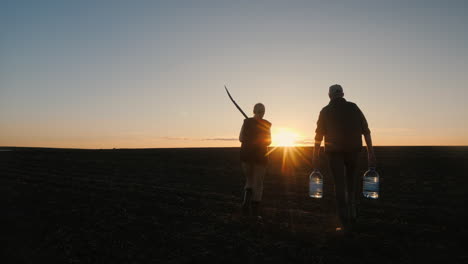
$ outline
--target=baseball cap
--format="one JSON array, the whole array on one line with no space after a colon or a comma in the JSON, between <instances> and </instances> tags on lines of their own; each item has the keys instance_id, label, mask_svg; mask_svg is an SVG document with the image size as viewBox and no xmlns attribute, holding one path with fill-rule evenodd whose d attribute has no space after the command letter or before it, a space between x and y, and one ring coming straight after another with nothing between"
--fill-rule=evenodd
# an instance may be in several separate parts
<instances>
[{"instance_id":1,"label":"baseball cap","mask_svg":"<svg viewBox=\"0 0 468 264\"><path fill-rule=\"evenodd\" d=\"M339 94L343 93L343 89L340 84L335 84L329 87L329 93L330 95Z\"/></svg>"}]
</instances>

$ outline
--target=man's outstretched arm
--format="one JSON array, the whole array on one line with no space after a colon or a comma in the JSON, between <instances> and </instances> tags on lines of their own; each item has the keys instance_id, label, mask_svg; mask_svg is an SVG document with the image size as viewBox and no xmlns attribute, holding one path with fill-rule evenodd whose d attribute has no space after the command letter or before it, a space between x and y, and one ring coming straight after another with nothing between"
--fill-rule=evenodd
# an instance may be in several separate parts
<instances>
[{"instance_id":1,"label":"man's outstretched arm","mask_svg":"<svg viewBox=\"0 0 468 264\"><path fill-rule=\"evenodd\" d=\"M372 143L371 133L365 133L364 136L367 148L368 158L368 166L371 167L376 167L376 159Z\"/></svg>"},{"instance_id":2,"label":"man's outstretched arm","mask_svg":"<svg viewBox=\"0 0 468 264\"><path fill-rule=\"evenodd\" d=\"M315 141L313 153L313 157L312 164L313 168L318 168L319 166L319 158L320 148L323 137L323 135L316 134Z\"/></svg>"},{"instance_id":3,"label":"man's outstretched arm","mask_svg":"<svg viewBox=\"0 0 468 264\"><path fill-rule=\"evenodd\" d=\"M325 120L324 115L322 110L319 115L319 117L317 123L316 131L315 132L316 134L314 139L315 139L314 147L312 164L313 168L314 168L318 169L319 165L319 160L320 146L326 132Z\"/></svg>"},{"instance_id":4,"label":"man's outstretched arm","mask_svg":"<svg viewBox=\"0 0 468 264\"><path fill-rule=\"evenodd\" d=\"M361 123L362 133L364 136L367 148L368 158L368 166L371 167L376 167L376 160L372 142L371 132L368 126L368 123L364 115L360 109L356 106L361 117Z\"/></svg>"}]
</instances>

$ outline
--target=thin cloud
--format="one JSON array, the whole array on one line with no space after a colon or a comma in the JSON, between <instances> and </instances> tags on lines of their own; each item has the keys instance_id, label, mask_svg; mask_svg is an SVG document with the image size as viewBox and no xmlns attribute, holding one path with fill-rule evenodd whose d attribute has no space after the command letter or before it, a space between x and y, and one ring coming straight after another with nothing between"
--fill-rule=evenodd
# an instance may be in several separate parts
<instances>
[{"instance_id":1,"label":"thin cloud","mask_svg":"<svg viewBox=\"0 0 468 264\"><path fill-rule=\"evenodd\" d=\"M303 139L299 139L295 141L295 144L302 145L313 145L315 142L316 141L312 138L305 138Z\"/></svg>"},{"instance_id":2,"label":"thin cloud","mask_svg":"<svg viewBox=\"0 0 468 264\"><path fill-rule=\"evenodd\" d=\"M182 137L162 137L162 139L171 140L186 140L184 141L191 140L195 140L194 138Z\"/></svg>"},{"instance_id":3,"label":"thin cloud","mask_svg":"<svg viewBox=\"0 0 468 264\"><path fill-rule=\"evenodd\" d=\"M200 138L182 137L171 137L167 136L165 137L161 137L161 139L177 141L238 141L238 138L221 137L205 138Z\"/></svg>"},{"instance_id":4,"label":"thin cloud","mask_svg":"<svg viewBox=\"0 0 468 264\"><path fill-rule=\"evenodd\" d=\"M238 141L238 138L205 138L202 140L218 141Z\"/></svg>"}]
</instances>

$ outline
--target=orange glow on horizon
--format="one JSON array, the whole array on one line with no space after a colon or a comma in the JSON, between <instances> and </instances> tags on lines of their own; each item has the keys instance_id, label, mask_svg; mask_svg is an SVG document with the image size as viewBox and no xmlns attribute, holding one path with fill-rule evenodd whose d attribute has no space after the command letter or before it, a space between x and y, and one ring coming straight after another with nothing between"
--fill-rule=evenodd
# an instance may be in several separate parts
<instances>
[{"instance_id":1,"label":"orange glow on horizon","mask_svg":"<svg viewBox=\"0 0 468 264\"><path fill-rule=\"evenodd\" d=\"M177 134L176 136L158 135L158 131L124 132L111 129L104 131L95 131L62 129L49 125L42 130L30 125L26 125L7 127L0 134L0 147L38 147L61 148L105 149L120 148L207 148L240 147L237 134L208 135L199 135L191 137L184 134ZM405 134L401 132L388 129L374 128L372 134L373 143L375 147L392 146L468 146L468 139L466 134L461 133L450 135L435 135ZM314 143L313 127L308 134L304 129L278 128L272 127L272 142L270 150L274 147L312 147ZM30 131L36 131L32 135Z\"/></svg>"}]
</instances>

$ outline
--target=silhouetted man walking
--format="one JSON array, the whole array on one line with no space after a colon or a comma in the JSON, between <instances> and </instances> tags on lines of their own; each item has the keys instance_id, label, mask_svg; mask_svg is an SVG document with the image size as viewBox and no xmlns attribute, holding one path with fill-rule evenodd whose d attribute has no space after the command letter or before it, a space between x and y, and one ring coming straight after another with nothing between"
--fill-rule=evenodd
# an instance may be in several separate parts
<instances>
[{"instance_id":1,"label":"silhouetted man walking","mask_svg":"<svg viewBox=\"0 0 468 264\"><path fill-rule=\"evenodd\" d=\"M356 220L360 186L361 181L358 173L358 163L359 153L362 149L362 135L364 135L367 147L369 167L375 167L375 159L370 132L366 118L357 105L344 99L343 89L340 85L336 84L329 88L330 103L321 110L317 123L313 161L314 166L318 166L318 160L321 142L325 136L325 151L328 155L329 165L333 176L335 180L335 190L338 214L341 225L337 230L349 232Z\"/></svg>"},{"instance_id":2,"label":"silhouetted man walking","mask_svg":"<svg viewBox=\"0 0 468 264\"><path fill-rule=\"evenodd\" d=\"M271 123L268 121L263 119L265 112L265 106L258 102L253 109L254 117L245 119L239 137L241 144L240 158L242 163L242 168L246 177L244 200L242 206L242 210L245 216L251 213L255 216L260 216L259 208L263 192L263 179L267 169L268 157L266 156L267 152L267 148L271 143Z\"/></svg>"}]
</instances>

